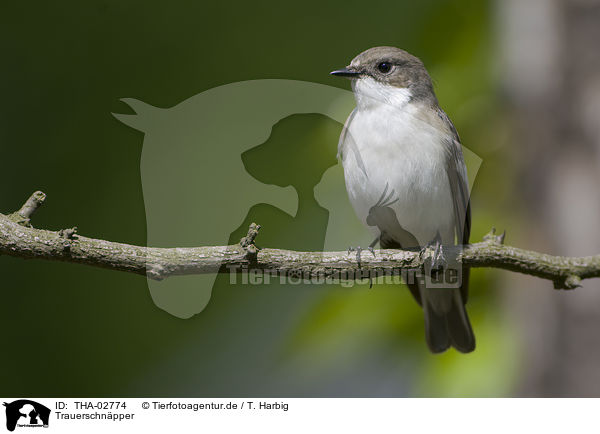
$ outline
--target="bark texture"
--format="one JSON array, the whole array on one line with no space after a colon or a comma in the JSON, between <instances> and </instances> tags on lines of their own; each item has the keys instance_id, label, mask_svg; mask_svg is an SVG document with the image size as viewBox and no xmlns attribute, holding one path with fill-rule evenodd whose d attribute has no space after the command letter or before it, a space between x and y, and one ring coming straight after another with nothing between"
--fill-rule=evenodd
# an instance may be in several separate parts
<instances>
[{"instance_id":1,"label":"bark texture","mask_svg":"<svg viewBox=\"0 0 600 434\"><path fill-rule=\"evenodd\" d=\"M261 269L279 273L290 273L307 278L340 277L350 279L389 274L405 269L422 269L427 266L431 256L428 251L380 250L363 255L359 264L354 254L346 252L303 252L275 249L260 249L253 243L261 226L252 223L247 234L237 245L187 248L161 248L138 246L85 237L77 234L77 228L54 231L33 228L29 219L45 198L45 194L38 191L33 194L19 211L9 215L0 215L0 255L72 262L144 275L152 279L161 280L174 275L240 272L249 269ZM494 228L481 242L465 246L445 246L446 255L464 266L472 268L485 267L498 268L551 280L557 289L572 289L580 286L581 280L600 276L600 255L585 257L568 257L554 256L504 245L504 234L496 236Z\"/></svg>"}]
</instances>

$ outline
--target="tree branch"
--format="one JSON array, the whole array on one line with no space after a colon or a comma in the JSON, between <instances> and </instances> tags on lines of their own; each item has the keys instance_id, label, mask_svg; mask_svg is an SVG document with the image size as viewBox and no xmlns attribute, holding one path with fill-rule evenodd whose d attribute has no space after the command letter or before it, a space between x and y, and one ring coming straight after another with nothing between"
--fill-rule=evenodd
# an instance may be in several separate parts
<instances>
[{"instance_id":1,"label":"tree branch","mask_svg":"<svg viewBox=\"0 0 600 434\"><path fill-rule=\"evenodd\" d=\"M137 246L84 237L76 234L77 228L49 231L30 227L30 217L46 198L45 194L38 191L31 196L19 211L8 215L0 215L0 255L71 262L139 274L158 280L177 275L239 272L250 269L262 269L270 272L289 273L306 278L344 276L350 278L357 278L405 269L423 269L429 258L421 252L404 250L378 250L375 255L364 255L359 266L354 257L344 252L300 252L276 249L258 249L253 242L261 226L252 223L247 236L237 245L187 248L160 248ZM552 281L556 289L572 289L580 285L581 280L600 276L600 255L585 257L561 257L521 249L504 245L504 234L497 236L494 229L481 242L465 246L446 246L445 251L463 265L472 268L486 267L502 269L534 276Z\"/></svg>"}]
</instances>

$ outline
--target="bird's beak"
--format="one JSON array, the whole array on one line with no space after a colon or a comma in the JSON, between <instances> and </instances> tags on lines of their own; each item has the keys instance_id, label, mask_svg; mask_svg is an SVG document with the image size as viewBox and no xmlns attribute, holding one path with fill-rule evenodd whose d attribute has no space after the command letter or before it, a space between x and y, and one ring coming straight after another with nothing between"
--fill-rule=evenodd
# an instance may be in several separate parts
<instances>
[{"instance_id":1,"label":"bird's beak","mask_svg":"<svg viewBox=\"0 0 600 434\"><path fill-rule=\"evenodd\" d=\"M332 71L330 74L335 76L351 78L357 78L360 74L361 73L353 69L347 67L338 70Z\"/></svg>"}]
</instances>

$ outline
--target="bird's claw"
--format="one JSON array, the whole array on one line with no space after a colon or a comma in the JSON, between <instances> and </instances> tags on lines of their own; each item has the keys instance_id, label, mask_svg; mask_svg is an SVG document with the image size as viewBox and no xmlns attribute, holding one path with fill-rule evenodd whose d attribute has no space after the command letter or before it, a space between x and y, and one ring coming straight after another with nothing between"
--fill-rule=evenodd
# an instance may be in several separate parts
<instances>
[{"instance_id":1,"label":"bird's claw","mask_svg":"<svg viewBox=\"0 0 600 434\"><path fill-rule=\"evenodd\" d=\"M431 262L432 269L437 270L442 269L447 266L447 261L445 256L443 247L441 243L438 243L435 247Z\"/></svg>"},{"instance_id":2,"label":"bird's claw","mask_svg":"<svg viewBox=\"0 0 600 434\"><path fill-rule=\"evenodd\" d=\"M352 252L356 252L356 257L357 263L360 268L361 264L361 254L365 249L359 246L355 247L349 247L348 250L348 255ZM374 258L376 257L373 246L369 246L366 250L368 251L372 254Z\"/></svg>"},{"instance_id":3,"label":"bird's claw","mask_svg":"<svg viewBox=\"0 0 600 434\"><path fill-rule=\"evenodd\" d=\"M431 271L440 271L448 265L445 254L441 238L438 233L436 237L421 250L421 258L426 254L428 250L433 249L433 251L430 256Z\"/></svg>"}]
</instances>

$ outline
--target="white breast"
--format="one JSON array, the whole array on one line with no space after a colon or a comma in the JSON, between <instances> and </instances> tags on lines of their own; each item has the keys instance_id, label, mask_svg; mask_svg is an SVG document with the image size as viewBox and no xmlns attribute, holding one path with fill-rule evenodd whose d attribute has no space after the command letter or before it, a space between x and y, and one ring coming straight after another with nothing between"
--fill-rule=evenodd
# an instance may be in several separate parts
<instances>
[{"instance_id":1,"label":"white breast","mask_svg":"<svg viewBox=\"0 0 600 434\"><path fill-rule=\"evenodd\" d=\"M396 213L397 223L416 238L420 245L430 242L439 230L444 242L453 243L453 209L451 192L447 175L443 144L444 134L414 115L419 107L412 103L407 89L392 88L375 83L370 79L356 80L354 89L357 100L357 107L342 137L341 150L347 191L351 202L360 220L373 229L374 234L378 235L381 228L367 224L369 213L375 205L385 206L392 202L389 206ZM392 236L403 237L396 222L388 221L384 229ZM387 203L379 203L384 195Z\"/></svg>"}]
</instances>

